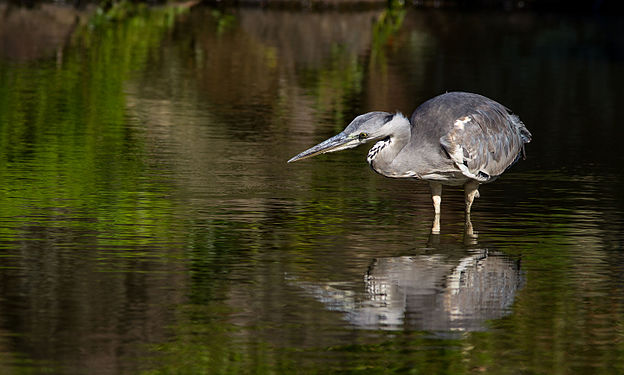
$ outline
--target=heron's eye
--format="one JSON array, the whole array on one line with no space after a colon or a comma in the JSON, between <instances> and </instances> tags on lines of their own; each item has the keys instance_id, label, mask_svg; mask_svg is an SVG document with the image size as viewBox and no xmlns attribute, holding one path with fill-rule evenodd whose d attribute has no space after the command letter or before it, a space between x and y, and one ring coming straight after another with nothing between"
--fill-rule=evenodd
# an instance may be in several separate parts
<instances>
[{"instance_id":1,"label":"heron's eye","mask_svg":"<svg viewBox=\"0 0 624 375\"><path fill-rule=\"evenodd\" d=\"M358 137L361 140L368 138L369 134L365 132L363 132L359 134Z\"/></svg>"}]
</instances>

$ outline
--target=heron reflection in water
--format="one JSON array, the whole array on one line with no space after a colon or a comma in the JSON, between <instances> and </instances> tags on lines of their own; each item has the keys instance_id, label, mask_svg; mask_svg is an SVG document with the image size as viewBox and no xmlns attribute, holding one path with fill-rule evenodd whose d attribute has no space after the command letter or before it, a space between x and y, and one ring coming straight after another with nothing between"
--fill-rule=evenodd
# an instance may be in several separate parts
<instances>
[{"instance_id":1,"label":"heron reflection in water","mask_svg":"<svg viewBox=\"0 0 624 375\"><path fill-rule=\"evenodd\" d=\"M520 261L498 252L485 249L474 249L470 250L446 249L442 246L434 252L427 248L410 256L384 257L373 260L364 276L365 293L360 292L352 283L314 283L292 279L293 283L323 303L327 309L343 313L346 320L355 327L367 329L399 330L411 329L435 332L468 331L482 331L488 328L488 321L499 319L511 312L516 293L524 285L524 277L520 267Z\"/></svg>"},{"instance_id":2,"label":"heron reflection in water","mask_svg":"<svg viewBox=\"0 0 624 375\"><path fill-rule=\"evenodd\" d=\"M521 158L525 157L524 144L531 142L531 134L519 118L503 105L481 95L462 92L450 92L430 99L416 109L409 120L400 113L372 112L358 116L340 133L290 159L288 163L318 155L356 147L372 141L376 142L368 153L367 160L374 171L386 177L426 180L430 185L435 214L431 233L440 233L440 213L442 185L464 186L466 223L467 233L472 234L472 225L470 221L470 213L474 198L479 197L478 185L493 181Z\"/></svg>"}]
</instances>

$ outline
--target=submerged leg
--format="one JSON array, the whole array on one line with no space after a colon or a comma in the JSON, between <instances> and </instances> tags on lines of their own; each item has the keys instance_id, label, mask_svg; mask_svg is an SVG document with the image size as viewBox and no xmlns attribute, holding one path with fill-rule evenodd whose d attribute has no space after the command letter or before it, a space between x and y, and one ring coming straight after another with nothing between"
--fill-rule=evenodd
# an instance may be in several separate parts
<instances>
[{"instance_id":1,"label":"submerged leg","mask_svg":"<svg viewBox=\"0 0 624 375\"><path fill-rule=\"evenodd\" d=\"M475 239L478 238L478 237L473 228L469 213L467 213L465 218L465 222L464 241L466 245L471 244L476 244Z\"/></svg>"},{"instance_id":2,"label":"submerged leg","mask_svg":"<svg viewBox=\"0 0 624 375\"><path fill-rule=\"evenodd\" d=\"M475 181L470 181L464 185L465 193L465 234L467 238L476 238L471 221L470 216L471 207L474 199L479 197L478 186L479 188L479 183Z\"/></svg>"},{"instance_id":3,"label":"submerged leg","mask_svg":"<svg viewBox=\"0 0 624 375\"><path fill-rule=\"evenodd\" d=\"M474 199L479 197L478 186L479 188L479 183L475 181L469 181L464 185L465 193L465 212L468 216L471 211L471 207L473 203Z\"/></svg>"},{"instance_id":4,"label":"submerged leg","mask_svg":"<svg viewBox=\"0 0 624 375\"><path fill-rule=\"evenodd\" d=\"M440 230L440 222L441 202L442 184L435 182L430 182L431 192L434 208L435 215L431 231L434 234L439 234Z\"/></svg>"}]
</instances>

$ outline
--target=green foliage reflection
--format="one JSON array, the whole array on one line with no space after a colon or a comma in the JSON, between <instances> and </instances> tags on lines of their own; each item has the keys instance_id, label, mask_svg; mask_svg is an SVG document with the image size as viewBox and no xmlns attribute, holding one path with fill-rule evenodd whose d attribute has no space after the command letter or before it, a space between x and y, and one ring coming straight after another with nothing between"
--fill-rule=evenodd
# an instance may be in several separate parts
<instances>
[{"instance_id":1,"label":"green foliage reflection","mask_svg":"<svg viewBox=\"0 0 624 375\"><path fill-rule=\"evenodd\" d=\"M167 225L159 217L168 203L159 197L160 186L147 185L141 177L147 170L141 137L127 117L124 89L124 83L133 73L146 65L151 50L155 47L172 24L171 17L177 10L165 8L158 10L141 10L139 15L117 20L114 27L108 27L106 21L95 15L91 23L74 34L72 44L81 45L81 49L69 48L62 61L33 64L18 64L0 63L0 178L3 183L0 189L0 204L3 208L3 215L17 218L35 215L47 207L65 206L69 210L96 217L103 223L129 224L145 223L145 227ZM65 225L92 227L92 223L77 220L61 223Z\"/></svg>"}]
</instances>

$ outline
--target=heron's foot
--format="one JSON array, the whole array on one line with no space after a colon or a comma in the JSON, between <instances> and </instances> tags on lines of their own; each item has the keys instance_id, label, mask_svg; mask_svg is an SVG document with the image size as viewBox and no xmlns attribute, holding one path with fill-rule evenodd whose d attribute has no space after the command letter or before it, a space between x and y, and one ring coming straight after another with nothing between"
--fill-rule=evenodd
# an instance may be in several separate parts
<instances>
[{"instance_id":1,"label":"heron's foot","mask_svg":"<svg viewBox=\"0 0 624 375\"><path fill-rule=\"evenodd\" d=\"M436 247L440 245L440 234L438 233L431 233L428 240L427 245L429 247Z\"/></svg>"},{"instance_id":2,"label":"heron's foot","mask_svg":"<svg viewBox=\"0 0 624 375\"><path fill-rule=\"evenodd\" d=\"M471 214L467 213L465 219L465 228L464 234L466 239L474 239L478 238L478 233L474 231L473 225L471 221L470 215Z\"/></svg>"},{"instance_id":3,"label":"heron's foot","mask_svg":"<svg viewBox=\"0 0 624 375\"><path fill-rule=\"evenodd\" d=\"M440 214L438 213L436 213L434 217L433 224L432 222L431 234L440 234Z\"/></svg>"}]
</instances>

